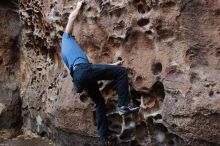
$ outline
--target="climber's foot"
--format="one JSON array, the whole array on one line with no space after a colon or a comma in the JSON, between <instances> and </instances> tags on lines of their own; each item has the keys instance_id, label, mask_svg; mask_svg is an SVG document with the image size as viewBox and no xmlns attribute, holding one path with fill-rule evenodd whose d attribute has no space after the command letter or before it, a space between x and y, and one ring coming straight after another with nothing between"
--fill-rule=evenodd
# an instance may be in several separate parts
<instances>
[{"instance_id":1,"label":"climber's foot","mask_svg":"<svg viewBox=\"0 0 220 146\"><path fill-rule=\"evenodd\" d=\"M129 105L130 106L122 106L118 107L117 112L118 110L119 115L126 115L131 113L138 112L140 108L138 107L133 107Z\"/></svg>"}]
</instances>

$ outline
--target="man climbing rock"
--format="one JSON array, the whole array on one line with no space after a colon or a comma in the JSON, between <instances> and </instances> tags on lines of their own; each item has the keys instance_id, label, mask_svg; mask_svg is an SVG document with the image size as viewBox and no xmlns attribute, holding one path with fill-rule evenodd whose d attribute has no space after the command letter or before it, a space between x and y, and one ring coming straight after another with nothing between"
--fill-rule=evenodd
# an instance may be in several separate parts
<instances>
[{"instance_id":1,"label":"man climbing rock","mask_svg":"<svg viewBox=\"0 0 220 146\"><path fill-rule=\"evenodd\" d=\"M117 66L123 62L119 61L111 65L103 64L91 64L88 59L86 55L71 35L73 27L74 20L75 20L79 12L81 7L82 7L83 1L79 1L74 11L69 15L69 19L64 33L62 39L62 57L64 62L68 68L73 79L74 85L78 93L84 90L88 94L96 105L96 118L98 133L100 137L100 144L105 145L108 140L112 138L108 128L106 116L105 109L104 107L105 103L98 86L97 81L102 80L116 80L116 85L118 96L118 106L117 110L119 114L123 115L124 114L128 114L135 111L135 112L139 110L138 106L135 108L130 106L130 98L128 86L128 78L127 69L123 67Z\"/></svg>"}]
</instances>

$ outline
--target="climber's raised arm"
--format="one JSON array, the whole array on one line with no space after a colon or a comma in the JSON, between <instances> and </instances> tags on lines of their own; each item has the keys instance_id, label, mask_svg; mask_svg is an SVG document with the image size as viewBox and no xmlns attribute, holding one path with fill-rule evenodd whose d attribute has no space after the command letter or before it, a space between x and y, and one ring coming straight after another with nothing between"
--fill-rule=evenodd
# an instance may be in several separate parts
<instances>
[{"instance_id":1,"label":"climber's raised arm","mask_svg":"<svg viewBox=\"0 0 220 146\"><path fill-rule=\"evenodd\" d=\"M80 10L80 8L81 8L84 1L85 0L80 1L78 2L76 7L75 10L73 10L69 16L67 26L66 24L65 32L69 34L73 33L72 32L73 26L73 24Z\"/></svg>"}]
</instances>

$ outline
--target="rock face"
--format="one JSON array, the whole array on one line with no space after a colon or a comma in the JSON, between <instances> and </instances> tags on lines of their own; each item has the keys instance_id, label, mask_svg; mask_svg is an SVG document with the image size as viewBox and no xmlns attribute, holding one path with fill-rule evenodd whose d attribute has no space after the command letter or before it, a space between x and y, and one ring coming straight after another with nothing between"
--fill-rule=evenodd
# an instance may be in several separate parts
<instances>
[{"instance_id":1,"label":"rock face","mask_svg":"<svg viewBox=\"0 0 220 146\"><path fill-rule=\"evenodd\" d=\"M73 34L80 45L84 49L92 63L111 63L121 59L125 61L123 65L129 69L129 85L133 103L141 108L139 113L122 117L116 114L108 115L109 127L118 137L118 145L177 145L202 145L207 146L220 145L220 89L219 85L220 53L220 0L204 0L96 0L85 0L85 4L74 24ZM47 136L54 140L58 145L96 145L98 139L95 124L95 110L94 105L86 94L77 94L72 92L71 78L63 64L60 55L60 43L63 31L69 14L76 4L77 0L20 0L20 19L23 23L24 27L22 34L22 45L20 50L16 49L11 52L8 46L12 46L10 39L18 41L20 31L17 26L12 35L1 27L1 33L9 37L2 38L0 57L0 65L4 67L12 63L14 67L9 69L12 73L1 68L1 93L6 93L3 99L22 96L22 106L23 128L32 130L43 136ZM105 99L107 113L114 111L117 104L117 96L115 90L114 82L108 81L100 81L100 89ZM2 1L2 5L14 8L13 3ZM6 102L1 101L0 112L8 106ZM8 30L20 24L17 22L7 26ZM12 22L9 18L17 16L12 13L5 20ZM2 8L1 12L2 18L7 11ZM12 60L20 55L19 62ZM16 76L17 67L22 71ZM3 83L10 83L7 89ZM4 20L2 24L7 25ZM20 83L18 87L18 78Z\"/></svg>"},{"instance_id":2,"label":"rock face","mask_svg":"<svg viewBox=\"0 0 220 146\"><path fill-rule=\"evenodd\" d=\"M1 16L0 25L0 32L1 36L0 41L0 132L1 134L0 139L4 134L7 138L15 135L17 130L20 129L22 123L21 116L21 103L19 83L19 73L20 51L21 29L21 25L19 20L18 7L18 2L8 2L4 0L0 2L0 18Z\"/></svg>"},{"instance_id":3,"label":"rock face","mask_svg":"<svg viewBox=\"0 0 220 146\"><path fill-rule=\"evenodd\" d=\"M181 16L177 19L180 26L178 31L179 43L175 49L178 49L176 56L179 59L175 59L176 65L170 65L165 71L167 76L164 81L164 84L167 90L163 108L163 117L166 124L171 131L180 136L186 140L191 142L196 139L200 142L196 145L202 145L206 142L210 142L209 145L220 144L220 127L218 123L220 122L220 93L219 78L220 80L219 71L219 50L220 20L219 22L220 1L211 2L205 1L193 1L184 4L181 10Z\"/></svg>"}]
</instances>

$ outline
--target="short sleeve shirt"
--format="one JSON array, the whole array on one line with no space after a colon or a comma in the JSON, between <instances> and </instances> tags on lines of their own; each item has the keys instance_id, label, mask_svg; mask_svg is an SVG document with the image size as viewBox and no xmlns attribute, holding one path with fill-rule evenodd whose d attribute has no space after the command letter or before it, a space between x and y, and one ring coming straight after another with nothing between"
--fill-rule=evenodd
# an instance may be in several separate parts
<instances>
[{"instance_id":1,"label":"short sleeve shirt","mask_svg":"<svg viewBox=\"0 0 220 146\"><path fill-rule=\"evenodd\" d=\"M62 57L64 62L71 71L71 68L75 65L82 63L89 63L89 61L85 53L82 49L77 43L73 37L69 34L65 32L64 31L62 38L62 47L61 51Z\"/></svg>"}]
</instances>

